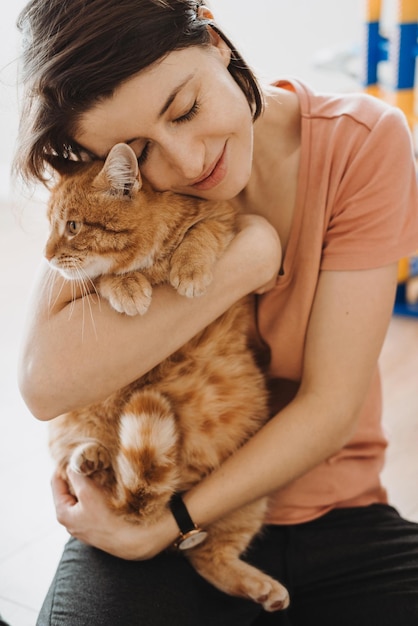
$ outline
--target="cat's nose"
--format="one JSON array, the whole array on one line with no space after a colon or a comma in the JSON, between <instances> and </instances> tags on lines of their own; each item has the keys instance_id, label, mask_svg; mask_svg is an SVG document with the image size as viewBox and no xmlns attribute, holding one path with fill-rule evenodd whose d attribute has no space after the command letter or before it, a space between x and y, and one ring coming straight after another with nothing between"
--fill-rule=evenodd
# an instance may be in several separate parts
<instances>
[{"instance_id":1,"label":"cat's nose","mask_svg":"<svg viewBox=\"0 0 418 626\"><path fill-rule=\"evenodd\" d=\"M55 254L55 253L52 247L46 245L44 251L44 255L45 259L49 262L54 258Z\"/></svg>"}]
</instances>

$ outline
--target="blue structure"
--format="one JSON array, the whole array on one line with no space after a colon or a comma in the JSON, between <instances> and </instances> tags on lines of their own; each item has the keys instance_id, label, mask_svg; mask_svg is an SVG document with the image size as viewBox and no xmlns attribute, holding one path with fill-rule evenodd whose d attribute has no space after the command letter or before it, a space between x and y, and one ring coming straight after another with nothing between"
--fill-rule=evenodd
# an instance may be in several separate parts
<instances>
[{"instance_id":1,"label":"blue structure","mask_svg":"<svg viewBox=\"0 0 418 626\"><path fill-rule=\"evenodd\" d=\"M364 83L364 88L368 93L385 99L403 110L413 131L417 120L415 112L415 101L417 97L417 90L415 86L415 80L418 50L418 0L397 0L398 13L395 36L389 39L381 35L380 27L382 8L382 0L366 0L366 41ZM399 264L398 279L398 287L394 312L400 314L418 317L418 251L413 257L402 259ZM392 80L388 87L381 87L379 79L379 64L383 61L388 61L392 67Z\"/></svg>"}]
</instances>

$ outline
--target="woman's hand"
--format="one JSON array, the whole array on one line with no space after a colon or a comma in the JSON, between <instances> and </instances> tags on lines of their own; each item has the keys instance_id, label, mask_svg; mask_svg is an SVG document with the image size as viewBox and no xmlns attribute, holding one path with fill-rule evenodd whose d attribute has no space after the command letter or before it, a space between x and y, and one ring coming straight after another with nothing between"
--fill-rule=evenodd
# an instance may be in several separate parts
<instances>
[{"instance_id":1,"label":"woman's hand","mask_svg":"<svg viewBox=\"0 0 418 626\"><path fill-rule=\"evenodd\" d=\"M151 558L173 543L179 533L174 520L169 512L158 521L150 526L138 525L127 522L121 517L112 512L107 506L101 489L89 478L68 470L69 477L75 496L70 493L68 485L62 478L55 474L52 480L52 488L57 518L72 536L88 544L120 558L131 560L143 560Z\"/></svg>"}]
</instances>

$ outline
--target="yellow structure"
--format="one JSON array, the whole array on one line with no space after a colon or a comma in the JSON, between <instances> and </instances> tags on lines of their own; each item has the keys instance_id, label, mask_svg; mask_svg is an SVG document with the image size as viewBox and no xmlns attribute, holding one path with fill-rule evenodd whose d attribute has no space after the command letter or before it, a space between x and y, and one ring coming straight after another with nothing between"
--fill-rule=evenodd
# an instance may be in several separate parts
<instances>
[{"instance_id":1,"label":"yellow structure","mask_svg":"<svg viewBox=\"0 0 418 626\"><path fill-rule=\"evenodd\" d=\"M365 0L366 39L364 89L372 95L383 98L401 109L405 114L414 136L418 119L417 115L418 99L418 89L415 84L416 66L416 60L418 52L418 0L397 0L397 15L396 22L392 37L388 38L382 35L380 27L384 0ZM398 279L399 284L395 311L400 313L418 316L418 251L413 257L402 259L399 264ZM379 79L379 64L386 61L390 63L392 76L390 83L383 85Z\"/></svg>"}]
</instances>

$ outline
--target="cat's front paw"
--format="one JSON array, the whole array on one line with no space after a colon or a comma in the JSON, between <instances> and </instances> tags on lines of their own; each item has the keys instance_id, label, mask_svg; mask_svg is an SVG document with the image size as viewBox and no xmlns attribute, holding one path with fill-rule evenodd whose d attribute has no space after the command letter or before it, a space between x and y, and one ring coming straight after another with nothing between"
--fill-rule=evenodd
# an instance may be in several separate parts
<instances>
[{"instance_id":1,"label":"cat's front paw","mask_svg":"<svg viewBox=\"0 0 418 626\"><path fill-rule=\"evenodd\" d=\"M112 307L117 311L126 315L133 316L138 314L142 315L146 313L151 303L152 292L152 288L145 276L138 272L130 272L122 275L106 276L101 277L99 285L100 294L107 299Z\"/></svg>"},{"instance_id":2,"label":"cat's front paw","mask_svg":"<svg viewBox=\"0 0 418 626\"><path fill-rule=\"evenodd\" d=\"M72 453L69 464L70 468L77 473L86 475L87 476L107 469L110 465L110 456L106 448L96 441L88 441L77 446Z\"/></svg>"},{"instance_id":3,"label":"cat's front paw","mask_svg":"<svg viewBox=\"0 0 418 626\"><path fill-rule=\"evenodd\" d=\"M206 291L213 278L212 272L205 268L199 267L185 267L173 266L170 273L170 283L177 291L181 295L191 298L203 295Z\"/></svg>"}]
</instances>

